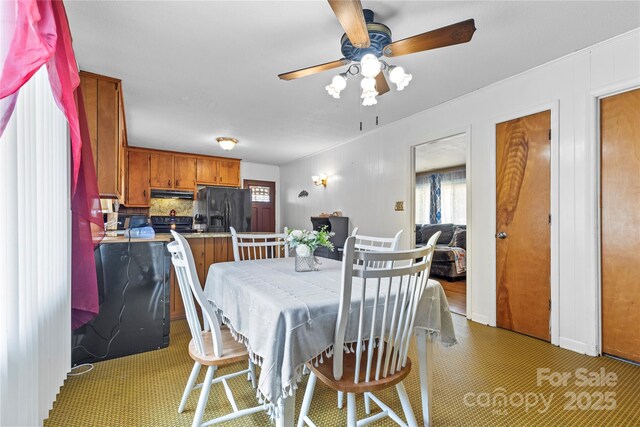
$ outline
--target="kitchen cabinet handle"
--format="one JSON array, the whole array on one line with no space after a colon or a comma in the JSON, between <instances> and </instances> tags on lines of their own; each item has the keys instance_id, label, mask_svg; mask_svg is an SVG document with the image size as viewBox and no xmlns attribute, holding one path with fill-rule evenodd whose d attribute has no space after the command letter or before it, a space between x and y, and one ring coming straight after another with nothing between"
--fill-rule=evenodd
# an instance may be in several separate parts
<instances>
[{"instance_id":1,"label":"kitchen cabinet handle","mask_svg":"<svg viewBox=\"0 0 640 427\"><path fill-rule=\"evenodd\" d=\"M175 186L178 187L179 185L179 180L176 180L175 182Z\"/></svg>"},{"instance_id":2,"label":"kitchen cabinet handle","mask_svg":"<svg viewBox=\"0 0 640 427\"><path fill-rule=\"evenodd\" d=\"M146 199L147 194L146 190L143 190L143 195Z\"/></svg>"},{"instance_id":3,"label":"kitchen cabinet handle","mask_svg":"<svg viewBox=\"0 0 640 427\"><path fill-rule=\"evenodd\" d=\"M171 180L168 180L168 186L171 187Z\"/></svg>"}]
</instances>

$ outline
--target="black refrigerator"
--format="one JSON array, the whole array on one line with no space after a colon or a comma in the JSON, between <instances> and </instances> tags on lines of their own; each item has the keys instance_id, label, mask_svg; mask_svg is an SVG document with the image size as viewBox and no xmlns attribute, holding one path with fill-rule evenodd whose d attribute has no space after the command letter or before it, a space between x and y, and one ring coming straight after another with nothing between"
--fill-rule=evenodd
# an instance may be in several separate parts
<instances>
[{"instance_id":1,"label":"black refrigerator","mask_svg":"<svg viewBox=\"0 0 640 427\"><path fill-rule=\"evenodd\" d=\"M237 232L250 232L252 211L251 193L249 189L238 189L215 187L204 187L198 190L197 195L196 213L202 215L206 218L207 227L207 231L212 232L230 232L229 227L234 227Z\"/></svg>"}]
</instances>

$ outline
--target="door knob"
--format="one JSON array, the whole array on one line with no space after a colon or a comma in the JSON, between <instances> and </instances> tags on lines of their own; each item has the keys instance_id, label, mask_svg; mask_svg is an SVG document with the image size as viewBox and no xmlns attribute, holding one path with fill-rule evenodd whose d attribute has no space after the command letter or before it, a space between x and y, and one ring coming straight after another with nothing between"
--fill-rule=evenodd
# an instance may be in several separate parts
<instances>
[{"instance_id":1,"label":"door knob","mask_svg":"<svg viewBox=\"0 0 640 427\"><path fill-rule=\"evenodd\" d=\"M503 232L499 232L496 237L500 239L506 239L507 237L507 233Z\"/></svg>"}]
</instances>

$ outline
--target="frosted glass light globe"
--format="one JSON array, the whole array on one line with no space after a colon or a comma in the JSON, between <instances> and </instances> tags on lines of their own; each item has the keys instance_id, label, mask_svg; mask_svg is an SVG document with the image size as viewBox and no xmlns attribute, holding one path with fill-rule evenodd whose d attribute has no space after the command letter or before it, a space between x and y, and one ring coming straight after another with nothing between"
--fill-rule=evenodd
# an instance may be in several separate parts
<instances>
[{"instance_id":1,"label":"frosted glass light globe","mask_svg":"<svg viewBox=\"0 0 640 427\"><path fill-rule=\"evenodd\" d=\"M345 77L341 75L337 75L333 77L331 85L339 92L346 88L347 82Z\"/></svg>"},{"instance_id":2,"label":"frosted glass light globe","mask_svg":"<svg viewBox=\"0 0 640 427\"><path fill-rule=\"evenodd\" d=\"M363 78L361 82L361 88L366 92L375 90L376 81L374 78L370 78L366 77L368 78Z\"/></svg>"},{"instance_id":3,"label":"frosted glass light globe","mask_svg":"<svg viewBox=\"0 0 640 427\"><path fill-rule=\"evenodd\" d=\"M374 78L380 71L380 66L381 68L380 62L375 55L371 54L367 54L362 57L360 64L361 66L361 74L365 77L370 78Z\"/></svg>"},{"instance_id":4,"label":"frosted glass light globe","mask_svg":"<svg viewBox=\"0 0 640 427\"><path fill-rule=\"evenodd\" d=\"M404 80L405 74L403 67L399 66L394 66L389 73L389 77L391 82L397 84L401 83Z\"/></svg>"}]
</instances>

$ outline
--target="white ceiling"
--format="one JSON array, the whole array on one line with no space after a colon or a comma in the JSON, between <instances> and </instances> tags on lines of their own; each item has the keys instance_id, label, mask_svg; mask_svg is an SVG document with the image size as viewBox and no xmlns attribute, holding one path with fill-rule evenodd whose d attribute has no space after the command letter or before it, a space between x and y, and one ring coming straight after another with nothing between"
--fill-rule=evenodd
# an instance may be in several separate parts
<instances>
[{"instance_id":1,"label":"white ceiling","mask_svg":"<svg viewBox=\"0 0 640 427\"><path fill-rule=\"evenodd\" d=\"M443 169L466 164L466 143L467 139L465 134L458 135L423 144L417 147L415 151L415 157L416 173Z\"/></svg>"},{"instance_id":2,"label":"white ceiling","mask_svg":"<svg viewBox=\"0 0 640 427\"><path fill-rule=\"evenodd\" d=\"M471 43L396 58L390 62L404 67L415 78L403 92L391 92L380 98L378 107L359 107L359 82L351 78L341 100L332 99L323 89L335 73L327 72L289 82L278 79L276 74L340 58L341 28L326 1L259 1L174 2L118 1L65 1L74 40L74 46L81 69L123 79L129 145L216 155L228 154L254 162L282 164L354 138L374 128L377 114L381 126L640 26L640 2L585 1L526 2L400 1L373 2L364 0L363 5L376 11L376 20L390 26L395 40L474 17L477 29ZM223 152L215 143L215 136L233 136L241 141L231 153ZM358 130L361 119L365 130Z\"/></svg>"}]
</instances>

